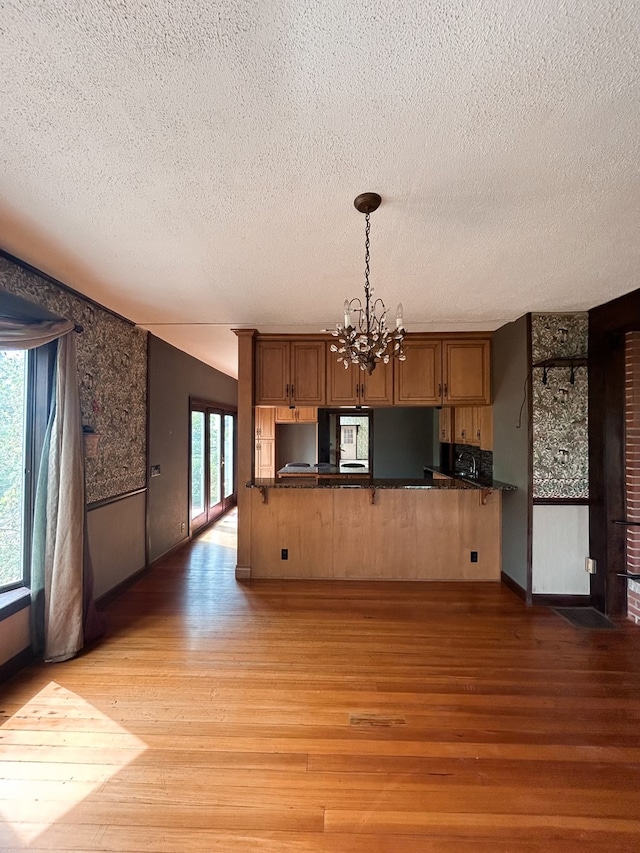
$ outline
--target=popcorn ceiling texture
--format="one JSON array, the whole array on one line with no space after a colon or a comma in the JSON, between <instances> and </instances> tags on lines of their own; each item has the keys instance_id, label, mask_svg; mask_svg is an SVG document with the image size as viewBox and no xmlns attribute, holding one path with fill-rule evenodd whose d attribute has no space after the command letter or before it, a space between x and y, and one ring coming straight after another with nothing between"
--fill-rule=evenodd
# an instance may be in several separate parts
<instances>
[{"instance_id":1,"label":"popcorn ceiling texture","mask_svg":"<svg viewBox=\"0 0 640 853\"><path fill-rule=\"evenodd\" d=\"M638 286L640 181L637 162L640 115L638 92L639 0L484 2L477 0L356 0L267 0L260 2L193 0L0 0L0 75L3 107L2 178L4 248L139 323L210 323L211 328L156 326L154 332L207 362L234 371L232 325L258 325L262 330L317 331L338 321L344 298L362 292L364 218L353 209L352 200L362 190L380 191L384 203L372 218L372 283L390 307L402 300L409 330L492 329L529 311L582 311Z\"/></svg>"},{"instance_id":2,"label":"popcorn ceiling texture","mask_svg":"<svg viewBox=\"0 0 640 853\"><path fill-rule=\"evenodd\" d=\"M146 333L59 287L50 281L0 256L0 289L18 295L82 326L84 330L76 339L83 423L100 435L97 456L85 458L86 494L87 504L146 487L146 396L147 378Z\"/></svg>"}]
</instances>

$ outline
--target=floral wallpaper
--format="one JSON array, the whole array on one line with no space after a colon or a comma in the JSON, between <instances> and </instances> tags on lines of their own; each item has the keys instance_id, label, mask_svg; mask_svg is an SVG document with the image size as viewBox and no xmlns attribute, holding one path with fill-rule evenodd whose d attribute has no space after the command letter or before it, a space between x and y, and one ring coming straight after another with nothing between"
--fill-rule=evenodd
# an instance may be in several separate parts
<instances>
[{"instance_id":1,"label":"floral wallpaper","mask_svg":"<svg viewBox=\"0 0 640 853\"><path fill-rule=\"evenodd\" d=\"M49 310L82 326L84 330L76 339L83 425L99 435L96 456L86 455L86 499L89 504L146 486L146 399L147 377L146 333L56 284L51 280L0 256L0 288L43 306Z\"/></svg>"},{"instance_id":2,"label":"floral wallpaper","mask_svg":"<svg viewBox=\"0 0 640 853\"><path fill-rule=\"evenodd\" d=\"M533 442L533 498L585 498L589 497L588 436L588 374L586 366L575 367L572 385L570 367L550 368L547 372L547 385L543 384L543 369L535 366L537 362L554 357L568 357L586 354L588 343L588 315L584 313L532 314L532 347L533 375L532 388Z\"/></svg>"}]
</instances>

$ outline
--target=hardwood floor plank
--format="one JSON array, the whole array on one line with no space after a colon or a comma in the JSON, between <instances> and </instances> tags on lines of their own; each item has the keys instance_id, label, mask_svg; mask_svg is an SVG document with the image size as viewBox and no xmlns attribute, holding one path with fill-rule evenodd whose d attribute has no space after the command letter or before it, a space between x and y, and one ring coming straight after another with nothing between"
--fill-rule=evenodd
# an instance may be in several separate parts
<instances>
[{"instance_id":1,"label":"hardwood floor plank","mask_svg":"<svg viewBox=\"0 0 640 853\"><path fill-rule=\"evenodd\" d=\"M507 838L525 838L535 832L541 838L553 838L559 842L563 834L580 832L615 833L623 833L636 838L636 844L640 843L640 822L636 820L574 817L563 815L516 815L493 813L457 813L453 815L406 811L376 811L327 810L325 817L325 832L354 832L375 830L384 833L419 835L429 831L459 836L492 837L497 840Z\"/></svg>"},{"instance_id":2,"label":"hardwood floor plank","mask_svg":"<svg viewBox=\"0 0 640 853\"><path fill-rule=\"evenodd\" d=\"M629 623L609 632L577 631L546 608L528 608L499 584L446 584L264 581L236 583L232 518L152 570L108 607L108 636L77 659L53 666L33 664L2 686L0 702L0 850L108 853L313 853L501 853L640 850L640 817L633 805L640 793L640 631Z\"/></svg>"}]
</instances>

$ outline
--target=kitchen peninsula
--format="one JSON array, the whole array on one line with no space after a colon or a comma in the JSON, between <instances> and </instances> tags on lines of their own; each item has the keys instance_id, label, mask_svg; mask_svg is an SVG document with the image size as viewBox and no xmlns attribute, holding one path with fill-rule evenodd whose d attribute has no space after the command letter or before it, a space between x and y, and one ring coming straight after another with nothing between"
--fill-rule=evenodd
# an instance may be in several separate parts
<instances>
[{"instance_id":1,"label":"kitchen peninsula","mask_svg":"<svg viewBox=\"0 0 640 853\"><path fill-rule=\"evenodd\" d=\"M501 568L501 490L509 486L492 482L480 484L459 478L387 479L360 477L344 479L338 476L256 477L254 455L256 405L321 406L333 403L336 388L330 376L347 374L356 399L363 399L383 382L385 405L489 405L489 341L486 335L444 336L444 340L428 335L409 336L407 363L382 366L373 373L377 386L366 385L371 378L354 369L333 371L333 355L327 357L327 339L320 336L260 336L256 330L236 330L239 339L238 476L238 563L236 572L238 578L293 578L415 580L499 580Z\"/></svg>"}]
</instances>

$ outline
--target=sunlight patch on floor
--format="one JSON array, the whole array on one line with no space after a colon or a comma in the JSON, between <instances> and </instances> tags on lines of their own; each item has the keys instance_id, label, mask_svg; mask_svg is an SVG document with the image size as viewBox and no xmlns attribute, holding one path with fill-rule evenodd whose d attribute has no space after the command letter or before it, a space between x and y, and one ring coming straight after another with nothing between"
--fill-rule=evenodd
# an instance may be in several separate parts
<instances>
[{"instance_id":1,"label":"sunlight patch on floor","mask_svg":"<svg viewBox=\"0 0 640 853\"><path fill-rule=\"evenodd\" d=\"M146 744L81 697L54 682L50 683L0 727L0 816L22 844L29 844L146 750Z\"/></svg>"}]
</instances>

